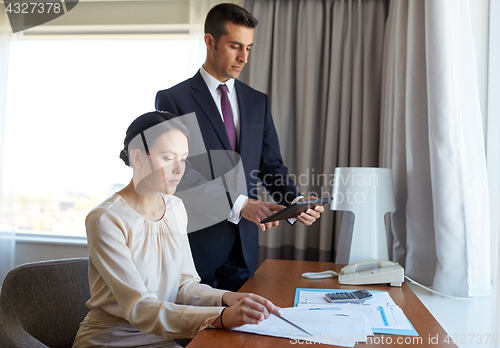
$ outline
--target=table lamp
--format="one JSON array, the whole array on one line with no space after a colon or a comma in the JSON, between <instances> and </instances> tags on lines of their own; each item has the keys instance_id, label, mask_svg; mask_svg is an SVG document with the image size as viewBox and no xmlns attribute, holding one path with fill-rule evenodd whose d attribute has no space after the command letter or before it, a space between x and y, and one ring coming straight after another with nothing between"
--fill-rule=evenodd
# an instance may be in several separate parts
<instances>
[{"instance_id":1,"label":"table lamp","mask_svg":"<svg viewBox=\"0 0 500 348\"><path fill-rule=\"evenodd\" d=\"M334 174L334 182L332 194L333 198L331 205L331 210L350 211L354 216L353 225L344 213L338 244L336 262L344 264L375 259L388 260L388 245L384 217L387 212L392 212L396 211L391 169L385 168L337 167ZM352 227L352 235L350 232Z\"/></svg>"}]
</instances>

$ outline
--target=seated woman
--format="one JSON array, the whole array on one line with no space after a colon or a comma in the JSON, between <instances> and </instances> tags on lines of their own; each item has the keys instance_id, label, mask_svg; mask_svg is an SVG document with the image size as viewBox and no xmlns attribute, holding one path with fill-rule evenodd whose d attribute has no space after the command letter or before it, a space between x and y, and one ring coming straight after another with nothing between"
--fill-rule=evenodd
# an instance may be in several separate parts
<instances>
[{"instance_id":1,"label":"seated woman","mask_svg":"<svg viewBox=\"0 0 500 348\"><path fill-rule=\"evenodd\" d=\"M157 111L144 114L132 122L128 129L120 157L133 169L132 180L124 189L114 194L90 212L86 219L86 226L89 249L89 277L91 297L87 304L91 310L80 325L73 347L179 347L172 339L194 337L199 331L207 327L230 328L248 324L256 324L268 317L270 313L279 314L279 308L266 299L254 294L236 293L215 289L199 283L200 278L195 269L186 232L187 216L182 201L172 195L184 172L186 158L188 154L188 134L183 124L171 114Z\"/></svg>"}]
</instances>

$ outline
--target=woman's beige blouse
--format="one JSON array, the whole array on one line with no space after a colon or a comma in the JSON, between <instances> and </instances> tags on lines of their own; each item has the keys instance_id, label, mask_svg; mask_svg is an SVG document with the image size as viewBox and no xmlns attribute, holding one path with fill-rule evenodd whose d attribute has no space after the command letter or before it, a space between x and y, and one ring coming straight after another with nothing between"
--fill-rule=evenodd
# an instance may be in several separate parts
<instances>
[{"instance_id":1,"label":"woman's beige blouse","mask_svg":"<svg viewBox=\"0 0 500 348\"><path fill-rule=\"evenodd\" d=\"M200 279L195 269L186 232L187 224L187 216L182 200L171 195L162 195L166 208L165 214L160 221L148 221L133 209L119 194L115 193L88 214L86 224L90 258L89 271L89 280L91 297L87 304L91 309L100 308L113 315L128 320L132 326L144 333L151 333L168 338L193 337L197 332L207 327L209 322L218 316L222 309L222 296L224 292L199 283Z\"/></svg>"}]
</instances>

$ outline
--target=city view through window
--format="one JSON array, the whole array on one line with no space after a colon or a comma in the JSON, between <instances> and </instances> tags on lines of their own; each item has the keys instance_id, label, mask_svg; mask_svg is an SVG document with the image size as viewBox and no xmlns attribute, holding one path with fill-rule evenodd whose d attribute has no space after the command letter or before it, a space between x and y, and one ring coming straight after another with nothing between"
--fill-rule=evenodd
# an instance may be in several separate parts
<instances>
[{"instance_id":1,"label":"city view through window","mask_svg":"<svg viewBox=\"0 0 500 348\"><path fill-rule=\"evenodd\" d=\"M2 162L2 179L0 207L0 229L7 231L51 233L61 235L85 236L85 217L90 210L129 182L131 177L131 170L119 158L126 129L133 119L146 112L154 110L154 99L157 91L174 85L195 73L189 70L189 41L179 40L79 40L27 41L22 42L9 73L9 90Z\"/></svg>"}]
</instances>

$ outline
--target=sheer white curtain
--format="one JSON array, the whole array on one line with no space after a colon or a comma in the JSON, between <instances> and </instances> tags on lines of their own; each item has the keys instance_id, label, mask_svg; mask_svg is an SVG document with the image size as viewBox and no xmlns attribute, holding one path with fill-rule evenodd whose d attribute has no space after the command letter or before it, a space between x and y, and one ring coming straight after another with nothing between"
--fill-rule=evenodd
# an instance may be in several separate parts
<instances>
[{"instance_id":1,"label":"sheer white curtain","mask_svg":"<svg viewBox=\"0 0 500 348\"><path fill-rule=\"evenodd\" d=\"M190 65L189 69L192 73L193 76L205 61L206 53L206 47L203 39L204 35L204 23L207 14L212 7L220 3L232 3L243 6L243 0L228 1L214 0L190 0L190 39L191 43L190 48Z\"/></svg>"},{"instance_id":2,"label":"sheer white curtain","mask_svg":"<svg viewBox=\"0 0 500 348\"><path fill-rule=\"evenodd\" d=\"M489 215L484 141L476 75L475 50L471 30L468 0L451 0L431 1L411 0L407 1L391 1L385 36L382 101L381 152L381 166L393 168L397 206L397 212L392 215L391 226L394 242L393 259L405 265L407 275L444 293L460 296L486 295L490 292Z\"/></svg>"},{"instance_id":3,"label":"sheer white curtain","mask_svg":"<svg viewBox=\"0 0 500 348\"><path fill-rule=\"evenodd\" d=\"M497 259L496 270L494 275L495 279L494 283L495 285L493 289L493 308L492 313L494 313L492 328L493 330L492 334L496 334L500 338L500 266ZM496 252L500 254L500 246L497 244ZM496 345L492 343L489 347L496 347Z\"/></svg>"},{"instance_id":4,"label":"sheer white curtain","mask_svg":"<svg viewBox=\"0 0 500 348\"><path fill-rule=\"evenodd\" d=\"M12 69L8 69L12 66L13 61L12 57L19 48L22 37L22 33L13 34L5 11L0 11L0 284L2 283L6 274L14 265L15 241L15 234L9 219L9 204L5 198L4 192L9 189L9 184L3 182L2 177L4 150L5 120L6 121L8 85L9 80L12 80Z\"/></svg>"},{"instance_id":5,"label":"sheer white curtain","mask_svg":"<svg viewBox=\"0 0 500 348\"><path fill-rule=\"evenodd\" d=\"M494 287L492 291L493 299L492 313L494 313L492 334L497 334L500 338L500 225L500 182L497 180L500 175L500 139L498 135L500 132L500 23L500 1L491 1L489 4L489 19L488 28L489 32L488 53L488 59L490 63L488 67L488 104L487 127L487 152L488 178L490 193L490 215L491 231L492 275ZM492 343L489 347L496 347Z\"/></svg>"}]
</instances>

